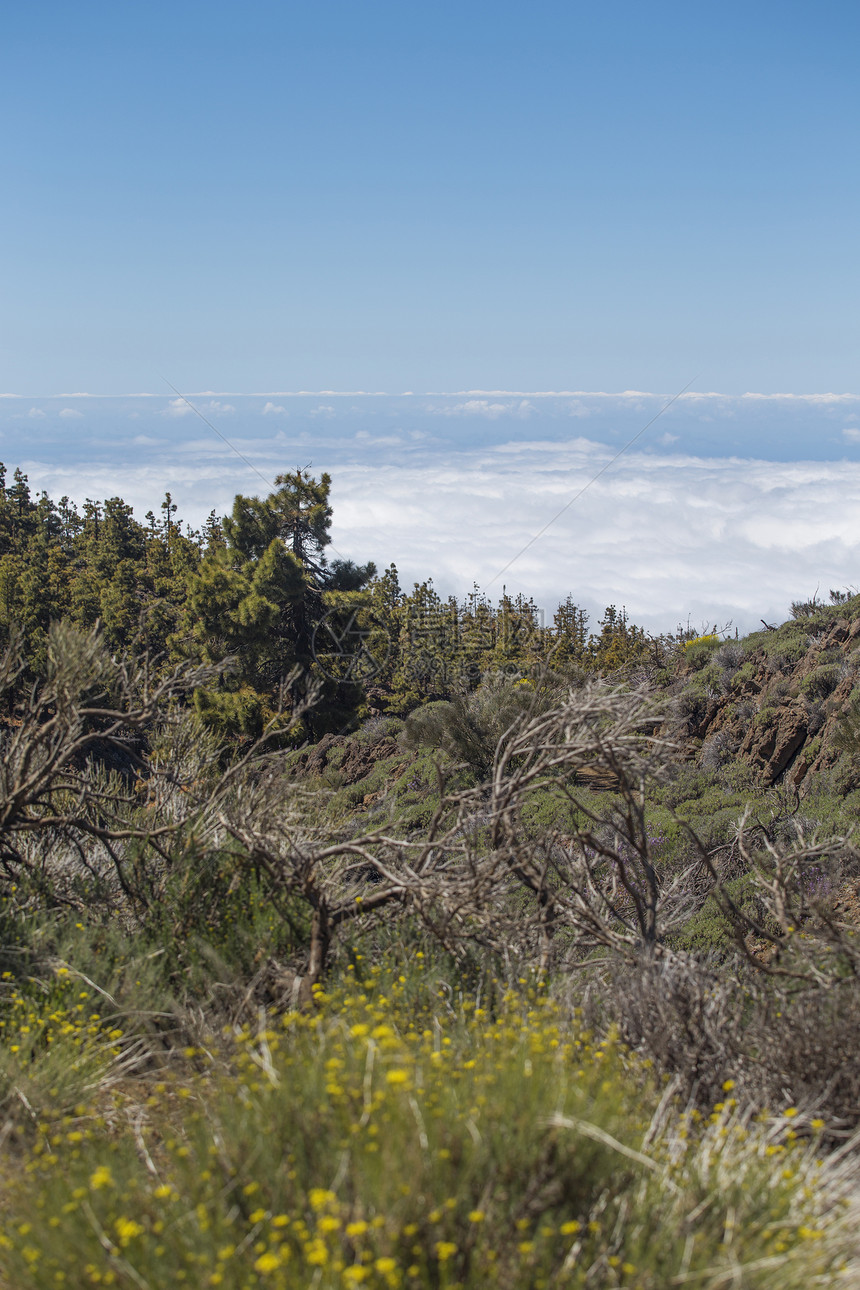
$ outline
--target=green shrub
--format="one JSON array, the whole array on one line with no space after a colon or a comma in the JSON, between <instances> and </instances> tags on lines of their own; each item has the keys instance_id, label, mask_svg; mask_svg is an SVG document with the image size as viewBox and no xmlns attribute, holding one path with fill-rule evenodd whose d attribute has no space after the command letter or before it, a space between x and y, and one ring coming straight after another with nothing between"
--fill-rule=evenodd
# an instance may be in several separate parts
<instances>
[{"instance_id":1,"label":"green shrub","mask_svg":"<svg viewBox=\"0 0 860 1290\"><path fill-rule=\"evenodd\" d=\"M561 689L546 678L532 679L521 677L513 680L502 672L485 675L476 691L469 694L455 695L448 701L433 702L411 713L406 720L403 737L406 746L412 748L426 747L445 752L454 762L466 765L480 778L490 775L499 742L509 730L528 717L547 710L561 697Z\"/></svg>"},{"instance_id":2,"label":"green shrub","mask_svg":"<svg viewBox=\"0 0 860 1290\"><path fill-rule=\"evenodd\" d=\"M709 896L699 911L692 916L681 932L672 938L675 949L707 954L729 950L735 943L731 927L723 914L717 901L713 896ZM726 891L733 901L744 912L754 916L756 910L752 899L754 890L752 880L748 874L726 883Z\"/></svg>"},{"instance_id":3,"label":"green shrub","mask_svg":"<svg viewBox=\"0 0 860 1290\"><path fill-rule=\"evenodd\" d=\"M6 1233L0 1240L0 1270L15 1287L43 1290L63 1283L172 1290L173 1286L336 1290L363 1285L374 1290L535 1286L627 1286L661 1290L679 1277L714 1287L736 1283L759 1290L792 1290L832 1276L851 1251L853 1213L842 1217L816 1172L815 1149L795 1139L793 1107L775 1123L750 1124L728 1099L717 1106L706 1126L660 1103L660 1089L645 1067L610 1038L601 1043L541 997L506 1000L493 1016L467 998L450 1010L434 981L427 988L380 973L322 1005L319 1015L289 1015L282 1023L242 1031L215 1062L197 1053L198 1072L155 1085L134 1134L113 1135L106 1124L83 1116L46 1127L36 1139L31 1169L6 1195Z\"/></svg>"},{"instance_id":4,"label":"green shrub","mask_svg":"<svg viewBox=\"0 0 860 1290\"><path fill-rule=\"evenodd\" d=\"M854 687L837 724L837 728L834 734L834 745L843 750L852 758L860 757L860 687Z\"/></svg>"},{"instance_id":5,"label":"green shrub","mask_svg":"<svg viewBox=\"0 0 860 1290\"><path fill-rule=\"evenodd\" d=\"M695 670L699 670L709 662L714 651L718 649L721 643L720 637L714 634L709 634L692 639L684 645L682 657L685 665Z\"/></svg>"},{"instance_id":6,"label":"green shrub","mask_svg":"<svg viewBox=\"0 0 860 1290\"><path fill-rule=\"evenodd\" d=\"M759 669L752 660L747 660L735 673L732 679L732 687L737 690L741 689L747 682L758 679Z\"/></svg>"},{"instance_id":7,"label":"green shrub","mask_svg":"<svg viewBox=\"0 0 860 1290\"><path fill-rule=\"evenodd\" d=\"M837 663L826 663L816 668L803 679L800 684L800 693L805 697L811 700L822 700L828 697L837 687L841 678L841 665Z\"/></svg>"},{"instance_id":8,"label":"green shrub","mask_svg":"<svg viewBox=\"0 0 860 1290\"><path fill-rule=\"evenodd\" d=\"M778 717L779 709L778 705L773 702L768 697L753 719L753 723L756 729L765 729L774 723Z\"/></svg>"}]
</instances>

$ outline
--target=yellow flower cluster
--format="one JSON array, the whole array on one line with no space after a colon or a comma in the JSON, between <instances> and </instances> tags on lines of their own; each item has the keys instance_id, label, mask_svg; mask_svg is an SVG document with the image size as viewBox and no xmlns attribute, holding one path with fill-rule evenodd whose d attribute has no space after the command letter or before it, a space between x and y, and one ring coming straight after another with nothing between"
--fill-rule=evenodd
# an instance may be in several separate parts
<instances>
[{"instance_id":1,"label":"yellow flower cluster","mask_svg":"<svg viewBox=\"0 0 860 1290\"><path fill-rule=\"evenodd\" d=\"M807 1279L822 1268L825 1223L811 1200L799 1220L796 1198L810 1184L797 1143L781 1143L778 1170L770 1164L767 1132L741 1125L731 1098L705 1123L679 1116L670 1135L650 1132L661 1091L648 1071L610 1035L599 1041L536 988L514 996L494 986L482 999L449 1004L450 994L424 979L370 969L332 996L317 991L317 1009L223 1036L221 1050L208 1062L192 1049L183 1074L112 1094L112 1114L101 1117L84 1107L53 1122L43 1119L27 1176L7 1198L12 1223L0 1244L0 1278L17 1287L96 1286L253 1290L313 1286L320 1290L410 1290L604 1285L656 1290L683 1266L691 1274L752 1253L779 1260L783 1244ZM703 1194L702 1143L719 1187L708 1205ZM729 1221L735 1245L724 1246ZM690 1230L687 1214L701 1214Z\"/></svg>"}]
</instances>

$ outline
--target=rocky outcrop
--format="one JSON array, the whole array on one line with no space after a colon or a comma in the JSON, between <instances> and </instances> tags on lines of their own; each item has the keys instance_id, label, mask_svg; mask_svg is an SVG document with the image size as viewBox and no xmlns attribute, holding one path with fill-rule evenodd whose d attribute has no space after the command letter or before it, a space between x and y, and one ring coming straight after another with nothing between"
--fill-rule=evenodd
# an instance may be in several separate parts
<instances>
[{"instance_id":1,"label":"rocky outcrop","mask_svg":"<svg viewBox=\"0 0 860 1290\"><path fill-rule=\"evenodd\" d=\"M788 622L775 633L761 633L743 643L730 642L726 651L715 650L711 661L697 673L688 672L675 702L694 752L704 766L737 757L751 766L762 784L770 785L783 779L800 788L818 772L834 764L841 755L833 738L856 686L860 688L860 605L856 617L840 617L827 610L807 621Z\"/></svg>"},{"instance_id":2,"label":"rocky outcrop","mask_svg":"<svg viewBox=\"0 0 860 1290\"><path fill-rule=\"evenodd\" d=\"M761 778L765 783L772 783L789 767L806 740L808 733L808 718L804 705L795 701L774 712L759 724L757 717L751 724L739 750L739 755L759 770Z\"/></svg>"}]
</instances>

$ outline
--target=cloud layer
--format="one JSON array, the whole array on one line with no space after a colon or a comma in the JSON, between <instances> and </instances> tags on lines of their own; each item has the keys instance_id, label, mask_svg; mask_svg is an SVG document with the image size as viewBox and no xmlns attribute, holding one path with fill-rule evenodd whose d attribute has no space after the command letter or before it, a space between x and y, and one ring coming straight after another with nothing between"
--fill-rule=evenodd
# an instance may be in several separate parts
<instances>
[{"instance_id":1,"label":"cloud layer","mask_svg":"<svg viewBox=\"0 0 860 1290\"><path fill-rule=\"evenodd\" d=\"M271 392L248 395L210 391L187 396L209 425L182 399L165 394L98 398L82 394L0 399L0 430L6 467L23 466L34 488L77 498L122 494L142 516L170 488L186 519L197 524L214 508L229 511L235 492L266 492L276 474L299 465L332 472L336 552L364 561L397 562L404 585L432 575L442 593L464 594L476 582L492 593L523 591L548 610L570 593L594 615L608 603L625 604L635 620L652 629L733 619L743 630L786 615L790 600L860 582L860 400L855 394L728 394L688 391L643 433L668 396L639 391L608 392L471 390L454 393Z\"/></svg>"},{"instance_id":2,"label":"cloud layer","mask_svg":"<svg viewBox=\"0 0 860 1290\"><path fill-rule=\"evenodd\" d=\"M628 457L589 486L606 457L599 449L533 452L531 447L440 468L347 470L337 477L337 538L366 556L390 551L404 570L432 570L442 589L468 590L473 581L494 591L524 592L549 609L569 593L594 613L608 603L625 604L635 620L653 628L671 628L679 621L732 620L744 630L786 615L791 600L860 581L860 466L685 458ZM526 544L562 511L535 543ZM585 487L577 501L562 509Z\"/></svg>"},{"instance_id":3,"label":"cloud layer","mask_svg":"<svg viewBox=\"0 0 860 1290\"><path fill-rule=\"evenodd\" d=\"M138 436L142 433L170 448L220 433L236 443L270 443L286 427L294 449L343 461L366 459L369 443L389 451L397 443L406 455L415 444L436 445L439 453L500 445L511 439L563 443L577 433L618 448L635 441L635 447L660 455L677 452L703 457L739 456L780 461L838 458L857 454L860 437L860 396L848 393L730 395L689 390L667 406L669 395L631 390L619 392L474 390L455 393L370 394L359 392L272 392L249 395L197 391L186 396L158 395L97 396L71 393L42 399L0 397L0 429L9 461L34 453L33 424L38 421L39 439L57 465L86 460L87 434L93 445L109 444L113 460L140 458ZM50 437L62 421L79 420L78 436ZM216 430L205 429L195 410Z\"/></svg>"},{"instance_id":4,"label":"cloud layer","mask_svg":"<svg viewBox=\"0 0 860 1290\"><path fill-rule=\"evenodd\" d=\"M396 461L315 459L314 471L332 471L336 553L383 565L395 560L404 585L432 575L441 594L464 594L476 582L496 596L503 588L529 595L549 611L569 593L595 616L607 603L624 604L635 621L657 631L691 619L694 626L731 620L743 631L786 616L791 600L860 582L860 463L783 462L640 453L627 455L595 479L614 453L601 444L581 437L566 444L511 442L486 449ZM122 493L142 516L169 486L187 521L200 522L211 509L228 510L236 490L258 493L264 485L227 450L198 440L196 452L176 450L170 463L119 469L106 465L61 468L26 462L33 486L77 497ZM252 460L268 480L283 466L283 457L257 449ZM532 546L529 539L550 524Z\"/></svg>"}]
</instances>

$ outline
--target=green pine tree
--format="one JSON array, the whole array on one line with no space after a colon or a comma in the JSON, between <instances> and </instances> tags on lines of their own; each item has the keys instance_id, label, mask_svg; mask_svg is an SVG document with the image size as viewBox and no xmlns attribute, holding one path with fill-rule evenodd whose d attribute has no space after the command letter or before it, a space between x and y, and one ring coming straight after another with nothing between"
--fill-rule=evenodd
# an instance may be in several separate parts
<instances>
[{"instance_id":1,"label":"green pine tree","mask_svg":"<svg viewBox=\"0 0 860 1290\"><path fill-rule=\"evenodd\" d=\"M231 515L223 520L223 543L211 542L197 572L190 577L187 620L190 636L208 661L235 660L234 669L216 686L197 693L198 709L209 723L226 733L257 736L269 721L290 728L297 705L314 685L322 686L320 701L303 726L315 734L349 720L361 693L322 675L314 655L314 632L327 610L326 595L352 596L374 570L341 563L328 567L325 557L332 514L329 502L330 477L324 473L317 482L302 469L276 477L276 491L264 499L237 495ZM350 590L339 591L338 581L348 582Z\"/></svg>"}]
</instances>

